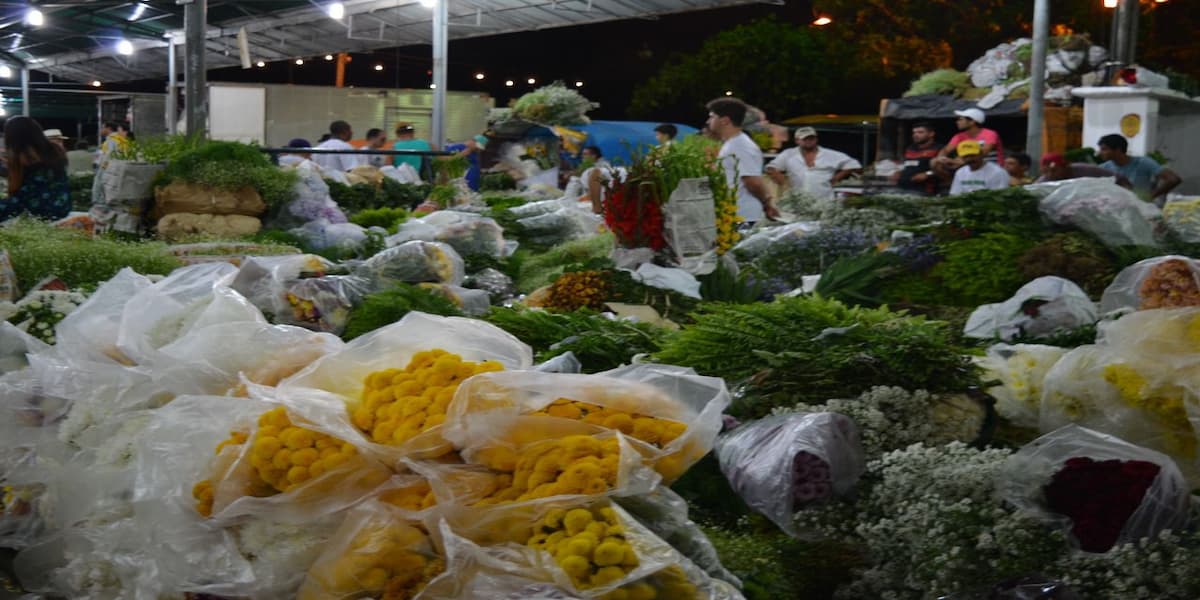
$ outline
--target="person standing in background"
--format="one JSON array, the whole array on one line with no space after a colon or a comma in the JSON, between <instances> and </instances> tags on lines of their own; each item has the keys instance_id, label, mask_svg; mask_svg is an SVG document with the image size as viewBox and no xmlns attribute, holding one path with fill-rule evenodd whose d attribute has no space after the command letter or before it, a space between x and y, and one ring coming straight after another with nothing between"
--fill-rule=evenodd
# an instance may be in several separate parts
<instances>
[{"instance_id":1,"label":"person standing in background","mask_svg":"<svg viewBox=\"0 0 1200 600\"><path fill-rule=\"evenodd\" d=\"M723 97L709 102L706 107L709 112L705 127L723 142L718 157L724 171L727 184L731 187L736 187L738 213L747 227L765 218L777 218L779 213L770 200L763 177L763 158L761 148L741 129L748 107L739 98Z\"/></svg>"},{"instance_id":2,"label":"person standing in background","mask_svg":"<svg viewBox=\"0 0 1200 600\"><path fill-rule=\"evenodd\" d=\"M674 141L678 133L678 129L674 124L664 123L654 127L654 132L656 140L659 146L670 146Z\"/></svg>"},{"instance_id":3,"label":"person standing in background","mask_svg":"<svg viewBox=\"0 0 1200 600\"><path fill-rule=\"evenodd\" d=\"M327 154L315 154L313 159L323 170L330 171L346 172L366 163L362 155L331 153ZM355 150L349 141L353 136L353 132L349 123L341 120L331 122L330 129L331 138L317 145L316 149Z\"/></svg>"},{"instance_id":4,"label":"person standing in background","mask_svg":"<svg viewBox=\"0 0 1200 600\"><path fill-rule=\"evenodd\" d=\"M38 218L56 220L66 217L71 207L70 190L65 153L60 146L49 141L36 121L26 116L15 116L8 119L4 126L5 155L8 168L7 196L0 201L0 221L26 213Z\"/></svg>"},{"instance_id":5,"label":"person standing in background","mask_svg":"<svg viewBox=\"0 0 1200 600\"><path fill-rule=\"evenodd\" d=\"M929 196L935 195L938 191L940 182L931 165L932 160L937 157L943 146L936 141L936 131L929 122L917 122L913 127L911 133L912 144L907 147L904 154L904 168L895 175L897 184L903 189Z\"/></svg>"},{"instance_id":6,"label":"person standing in background","mask_svg":"<svg viewBox=\"0 0 1200 600\"><path fill-rule=\"evenodd\" d=\"M1100 159L1104 161L1099 167L1126 178L1131 184L1134 192L1161 205L1167 193L1181 184L1181 178L1169 168L1164 167L1151 158L1143 156L1136 157L1128 155L1128 142L1125 137L1119 134L1110 134L1102 137L1098 143Z\"/></svg>"},{"instance_id":7,"label":"person standing in background","mask_svg":"<svg viewBox=\"0 0 1200 600\"><path fill-rule=\"evenodd\" d=\"M996 190L1008 188L1009 184L1009 176L1007 172L995 163L985 161L980 142L972 140L960 142L956 150L957 155L964 161L964 165L956 171L949 192L951 196L986 189Z\"/></svg>"},{"instance_id":8,"label":"person standing in background","mask_svg":"<svg viewBox=\"0 0 1200 600\"><path fill-rule=\"evenodd\" d=\"M415 137L415 127L409 122L399 122L394 129L397 141L393 145L394 150L429 151L433 149L429 142ZM398 155L393 157L393 165L397 167L406 164L411 167L420 175L422 171L424 157L419 155Z\"/></svg>"},{"instance_id":9,"label":"person standing in background","mask_svg":"<svg viewBox=\"0 0 1200 600\"><path fill-rule=\"evenodd\" d=\"M382 129L374 128L370 128L366 135L366 149L377 150L381 150L385 149L387 138L386 134ZM367 163L378 168L382 167L391 163L390 157L383 155L367 155Z\"/></svg>"}]
</instances>

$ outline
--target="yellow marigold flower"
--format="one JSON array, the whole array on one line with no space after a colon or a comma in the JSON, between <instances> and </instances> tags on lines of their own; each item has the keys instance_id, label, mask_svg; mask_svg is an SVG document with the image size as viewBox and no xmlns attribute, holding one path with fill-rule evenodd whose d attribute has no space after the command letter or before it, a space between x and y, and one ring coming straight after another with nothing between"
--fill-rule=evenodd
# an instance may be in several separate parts
<instances>
[{"instance_id":1,"label":"yellow marigold flower","mask_svg":"<svg viewBox=\"0 0 1200 600\"><path fill-rule=\"evenodd\" d=\"M587 558L576 555L567 557L559 563L560 567L574 580L582 580L591 572L591 566Z\"/></svg>"},{"instance_id":2,"label":"yellow marigold flower","mask_svg":"<svg viewBox=\"0 0 1200 600\"><path fill-rule=\"evenodd\" d=\"M625 572L620 566L606 566L601 568L591 576L591 581L592 585L597 587L607 585L620 580L625 577Z\"/></svg>"},{"instance_id":3,"label":"yellow marigold flower","mask_svg":"<svg viewBox=\"0 0 1200 600\"><path fill-rule=\"evenodd\" d=\"M658 596L657 590L650 584L644 581L640 581L629 585L624 588L628 593L628 600L655 600Z\"/></svg>"},{"instance_id":4,"label":"yellow marigold flower","mask_svg":"<svg viewBox=\"0 0 1200 600\"><path fill-rule=\"evenodd\" d=\"M563 519L563 525L568 534L573 536L585 530L588 524L593 521L591 512L585 509L573 509L567 512Z\"/></svg>"},{"instance_id":5,"label":"yellow marigold flower","mask_svg":"<svg viewBox=\"0 0 1200 600\"><path fill-rule=\"evenodd\" d=\"M596 564L603 567L618 565L624 560L626 545L607 541L596 546L593 559Z\"/></svg>"}]
</instances>

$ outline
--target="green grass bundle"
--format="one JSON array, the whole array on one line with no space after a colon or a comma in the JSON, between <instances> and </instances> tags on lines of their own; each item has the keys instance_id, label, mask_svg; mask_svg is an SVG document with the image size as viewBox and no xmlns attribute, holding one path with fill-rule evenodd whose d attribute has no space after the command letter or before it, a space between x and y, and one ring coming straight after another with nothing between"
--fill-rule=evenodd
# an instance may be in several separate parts
<instances>
[{"instance_id":1,"label":"green grass bundle","mask_svg":"<svg viewBox=\"0 0 1200 600\"><path fill-rule=\"evenodd\" d=\"M281 169L272 163L268 157L256 147L236 142L220 141L206 141L199 143L193 148L180 153L169 161L159 180L164 183L177 180L224 190L235 190L248 186L253 187L268 206L280 206L294 199L294 188L300 177L295 171Z\"/></svg>"},{"instance_id":2,"label":"green grass bundle","mask_svg":"<svg viewBox=\"0 0 1200 600\"><path fill-rule=\"evenodd\" d=\"M695 315L696 322L669 336L654 358L658 362L695 368L701 374L722 377L732 384L745 383L743 399L729 409L738 418L766 415L774 406L822 402L831 398L854 396L876 385L886 385L933 391L962 391L978 383L976 372L953 343L947 324L880 308L849 307L839 302L815 297L780 298L773 303L702 305Z\"/></svg>"},{"instance_id":3,"label":"green grass bundle","mask_svg":"<svg viewBox=\"0 0 1200 600\"><path fill-rule=\"evenodd\" d=\"M976 237L946 244L941 248L944 260L933 269L933 276L940 281L947 291L947 304L970 306L1005 301L1027 281L1017 263L1034 245L1034 241L1013 234L989 233Z\"/></svg>"},{"instance_id":4,"label":"green grass bundle","mask_svg":"<svg viewBox=\"0 0 1200 600\"><path fill-rule=\"evenodd\" d=\"M735 527L701 524L702 529L717 551L723 565L742 581L742 592L747 600L821 600L832 598L836 588L851 577L851 569L863 562L863 557L850 545L836 542L797 540L771 527L747 531L745 525Z\"/></svg>"},{"instance_id":5,"label":"green grass bundle","mask_svg":"<svg viewBox=\"0 0 1200 600\"><path fill-rule=\"evenodd\" d=\"M503 191L516 189L517 184L514 178L508 173L489 173L482 176L480 186L480 190L484 192L491 191Z\"/></svg>"},{"instance_id":6,"label":"green grass bundle","mask_svg":"<svg viewBox=\"0 0 1200 600\"><path fill-rule=\"evenodd\" d=\"M461 311L454 303L438 293L414 285L399 284L389 289L367 295L350 313L346 327L342 337L347 341L398 321L411 311L416 311L445 316L461 316Z\"/></svg>"},{"instance_id":7,"label":"green grass bundle","mask_svg":"<svg viewBox=\"0 0 1200 600\"><path fill-rule=\"evenodd\" d=\"M483 318L533 347L538 361L544 361L570 351L579 359L586 374L608 370L631 362L633 356L657 351L667 331L649 324L609 319L587 309L566 313L553 313L541 310L495 307Z\"/></svg>"},{"instance_id":8,"label":"green grass bundle","mask_svg":"<svg viewBox=\"0 0 1200 600\"><path fill-rule=\"evenodd\" d=\"M171 252L166 244L158 242L129 242L101 237L92 239L74 230L57 228L45 222L23 218L10 221L0 228L0 248L8 252L21 290L26 291L46 277L55 276L72 288L93 286L108 280L124 267L129 267L142 274L166 274L183 264Z\"/></svg>"},{"instance_id":9,"label":"green grass bundle","mask_svg":"<svg viewBox=\"0 0 1200 600\"><path fill-rule=\"evenodd\" d=\"M912 83L908 91L904 93L904 97L932 94L950 95L958 97L963 95L972 87L969 74L949 68L932 71L923 75Z\"/></svg>"},{"instance_id":10,"label":"green grass bundle","mask_svg":"<svg viewBox=\"0 0 1200 600\"><path fill-rule=\"evenodd\" d=\"M614 245L614 238L609 232L571 241L555 246L545 253L529 255L518 250L519 255L525 256L516 280L517 289L524 294L550 284L562 274L568 265L590 262L595 259L607 258L612 252Z\"/></svg>"},{"instance_id":11,"label":"green grass bundle","mask_svg":"<svg viewBox=\"0 0 1200 600\"><path fill-rule=\"evenodd\" d=\"M382 207L362 210L350 217L350 222L365 228L376 226L384 229L394 234L399 224L407 220L409 214L407 210L403 208Z\"/></svg>"}]
</instances>

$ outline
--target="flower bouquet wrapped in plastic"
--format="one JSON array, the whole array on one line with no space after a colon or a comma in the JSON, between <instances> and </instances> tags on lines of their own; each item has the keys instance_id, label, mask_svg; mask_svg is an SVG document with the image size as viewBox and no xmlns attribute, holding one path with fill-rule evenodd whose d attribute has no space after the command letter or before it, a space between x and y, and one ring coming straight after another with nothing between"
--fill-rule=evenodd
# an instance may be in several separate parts
<instances>
[{"instance_id":1,"label":"flower bouquet wrapped in plastic","mask_svg":"<svg viewBox=\"0 0 1200 600\"><path fill-rule=\"evenodd\" d=\"M1102 313L1122 309L1144 310L1159 308L1175 308L1193 306L1200 306L1200 261L1183 256L1168 255L1143 260L1122 270L1103 293L1100 308Z\"/></svg>"}]
</instances>

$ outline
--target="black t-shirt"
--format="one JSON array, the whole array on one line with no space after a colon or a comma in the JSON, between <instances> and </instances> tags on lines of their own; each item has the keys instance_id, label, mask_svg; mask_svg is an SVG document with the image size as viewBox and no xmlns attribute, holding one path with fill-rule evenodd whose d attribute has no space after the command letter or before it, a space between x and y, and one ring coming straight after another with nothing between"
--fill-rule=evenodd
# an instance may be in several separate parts
<instances>
[{"instance_id":1,"label":"black t-shirt","mask_svg":"<svg viewBox=\"0 0 1200 600\"><path fill-rule=\"evenodd\" d=\"M931 162L942 148L943 144L933 142L923 146L914 144L909 146L904 152L904 166L900 176L899 184L902 188L929 194L936 192L936 181L931 178L922 183L916 183L911 180L913 176L930 170Z\"/></svg>"}]
</instances>

